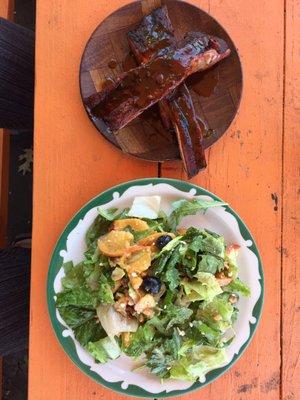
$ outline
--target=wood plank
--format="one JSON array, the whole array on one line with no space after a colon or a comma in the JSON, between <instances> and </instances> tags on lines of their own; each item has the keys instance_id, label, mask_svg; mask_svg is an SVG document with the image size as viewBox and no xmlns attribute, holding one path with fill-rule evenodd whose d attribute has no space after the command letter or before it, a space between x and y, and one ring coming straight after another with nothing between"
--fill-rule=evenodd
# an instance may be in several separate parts
<instances>
[{"instance_id":1,"label":"wood plank","mask_svg":"<svg viewBox=\"0 0 300 400\"><path fill-rule=\"evenodd\" d=\"M10 139L9 136L9 132L4 130L0 129L0 248L5 247L6 243L6 233L8 213L8 196L9 174L9 143Z\"/></svg>"},{"instance_id":2,"label":"wood plank","mask_svg":"<svg viewBox=\"0 0 300 400\"><path fill-rule=\"evenodd\" d=\"M14 1L12 0L1 0L0 5L0 17L6 18L8 19L12 19L13 10L14 6Z\"/></svg>"},{"instance_id":3,"label":"wood plank","mask_svg":"<svg viewBox=\"0 0 300 400\"><path fill-rule=\"evenodd\" d=\"M6 235L8 204L8 185L9 147L9 139L8 132L6 132L2 129L0 129L0 248L3 248L6 244ZM11 19L13 10L13 0L2 0L0 3L0 17ZM0 358L0 392L2 395L2 358Z\"/></svg>"},{"instance_id":4,"label":"wood plank","mask_svg":"<svg viewBox=\"0 0 300 400\"><path fill-rule=\"evenodd\" d=\"M282 253L282 400L295 400L300 398L300 385L299 381L300 371L299 353L300 343L300 337L299 330L300 322L299 307L300 303L299 276L299 247L300 243L299 214L300 203L299 198L299 175L300 141L299 131L300 121L300 81L299 77L300 71L300 37L299 33L300 19L300 0L286 0L286 37L285 60L285 89L284 132L283 175L283 202Z\"/></svg>"},{"instance_id":5,"label":"wood plank","mask_svg":"<svg viewBox=\"0 0 300 400\"><path fill-rule=\"evenodd\" d=\"M5 246L6 242L6 233L8 210L8 179L9 157L9 134L6 130L0 129L0 248ZM0 3L0 17L10 19L12 18L14 1L10 0L2 0Z\"/></svg>"},{"instance_id":6,"label":"wood plank","mask_svg":"<svg viewBox=\"0 0 300 400\"><path fill-rule=\"evenodd\" d=\"M157 175L157 164L151 164L131 158L116 150L99 135L89 120L81 103L78 80L80 58L86 42L98 23L114 10L127 3L127 0L103 2L96 0L83 1L53 0L49 1L37 0L36 49L36 85L35 92L34 183L33 238L31 296L29 386L29 400L55 400L95 399L118 400L128 398L103 388L87 377L73 365L60 347L51 328L46 305L45 285L50 255L58 236L71 216L87 201L101 191L120 182L140 177Z\"/></svg>"},{"instance_id":7,"label":"wood plank","mask_svg":"<svg viewBox=\"0 0 300 400\"><path fill-rule=\"evenodd\" d=\"M182 400L211 399L278 399L280 395L280 286L281 206L277 207L271 197L281 200L282 148L282 103L283 81L283 25L284 5L282 1L255 0L251 2L223 0L217 0L208 2L200 1L195 2L213 14L225 27L237 46L241 55L244 75L244 91L239 114L226 135L207 152L208 166L206 172L200 174L192 181L214 192L230 203L245 221L253 233L261 252L266 278L266 293L263 317L255 337L249 348L232 369L221 378L200 392L183 397ZM162 176L186 179L180 166L169 163L162 166Z\"/></svg>"}]
</instances>

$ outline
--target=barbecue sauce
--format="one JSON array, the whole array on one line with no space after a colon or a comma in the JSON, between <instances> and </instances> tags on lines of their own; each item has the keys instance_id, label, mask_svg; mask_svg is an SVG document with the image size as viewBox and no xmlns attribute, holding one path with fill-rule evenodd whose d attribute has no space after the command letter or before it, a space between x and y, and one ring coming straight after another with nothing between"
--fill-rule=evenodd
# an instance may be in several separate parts
<instances>
[{"instance_id":1,"label":"barbecue sauce","mask_svg":"<svg viewBox=\"0 0 300 400\"><path fill-rule=\"evenodd\" d=\"M131 53L132 52L128 53L124 60L122 64L123 64L123 71L127 72L128 71L137 67L138 65L135 59L133 54Z\"/></svg>"},{"instance_id":2,"label":"barbecue sauce","mask_svg":"<svg viewBox=\"0 0 300 400\"><path fill-rule=\"evenodd\" d=\"M115 69L117 66L117 61L115 59L111 59L108 63L108 67L111 69Z\"/></svg>"},{"instance_id":3,"label":"barbecue sauce","mask_svg":"<svg viewBox=\"0 0 300 400\"><path fill-rule=\"evenodd\" d=\"M136 113L141 112L159 99L179 81L185 76L185 69L179 61L172 59L157 58L155 61L147 65L128 71L121 81L100 104L93 109L94 116L102 118L106 120L108 119L112 129L118 129L126 123L127 119L131 112Z\"/></svg>"}]
</instances>

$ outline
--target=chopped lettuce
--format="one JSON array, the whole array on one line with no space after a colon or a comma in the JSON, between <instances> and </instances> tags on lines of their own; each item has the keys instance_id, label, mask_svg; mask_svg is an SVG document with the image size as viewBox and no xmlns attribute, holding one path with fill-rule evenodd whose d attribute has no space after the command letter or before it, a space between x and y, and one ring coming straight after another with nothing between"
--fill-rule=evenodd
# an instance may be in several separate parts
<instances>
[{"instance_id":1,"label":"chopped lettuce","mask_svg":"<svg viewBox=\"0 0 300 400\"><path fill-rule=\"evenodd\" d=\"M98 212L99 214L103 219L111 222L117 219L121 219L126 217L128 213L128 209L125 209L120 212L117 208L105 209L102 207L98 207Z\"/></svg>"},{"instance_id":2,"label":"chopped lettuce","mask_svg":"<svg viewBox=\"0 0 300 400\"><path fill-rule=\"evenodd\" d=\"M191 316L193 312L190 308L177 306L173 304L170 304L164 308L159 316L155 316L146 323L155 327L160 333L164 333L174 326L179 325L183 325L187 321L188 321Z\"/></svg>"},{"instance_id":3,"label":"chopped lettuce","mask_svg":"<svg viewBox=\"0 0 300 400\"><path fill-rule=\"evenodd\" d=\"M105 275L101 275L99 278L99 299L101 303L106 304L112 304L114 303L114 299L111 285L109 284L108 280Z\"/></svg>"},{"instance_id":4,"label":"chopped lettuce","mask_svg":"<svg viewBox=\"0 0 300 400\"><path fill-rule=\"evenodd\" d=\"M205 211L209 208L227 205L227 203L216 201L208 201L200 199L186 200L182 199L172 203L172 208L173 210L170 215L168 221L171 229L174 231L183 217L190 215L194 215L200 211Z\"/></svg>"},{"instance_id":5,"label":"chopped lettuce","mask_svg":"<svg viewBox=\"0 0 300 400\"><path fill-rule=\"evenodd\" d=\"M87 287L78 287L80 288L75 288L71 290L66 290L57 294L56 305L59 309L61 307L72 306L88 308L95 309L99 303L97 294Z\"/></svg>"},{"instance_id":6,"label":"chopped lettuce","mask_svg":"<svg viewBox=\"0 0 300 400\"><path fill-rule=\"evenodd\" d=\"M153 340L154 334L155 333L153 327L147 324L143 325L145 326L140 326L137 330L137 331L131 334L130 337L130 343L128 347L124 347L123 350L127 355L134 357L138 357L142 354L150 349L154 344Z\"/></svg>"},{"instance_id":7,"label":"chopped lettuce","mask_svg":"<svg viewBox=\"0 0 300 400\"><path fill-rule=\"evenodd\" d=\"M106 233L111 223L111 221L105 218L101 215L98 215L90 227L87 231L86 236L86 243L88 247L94 242L102 235Z\"/></svg>"},{"instance_id":8,"label":"chopped lettuce","mask_svg":"<svg viewBox=\"0 0 300 400\"><path fill-rule=\"evenodd\" d=\"M200 303L199 308L197 312L197 319L201 320L210 327L221 332L225 332L232 324L232 317L234 312L234 308L228 300L228 296L224 296L222 294L215 297L212 301L208 303L206 302Z\"/></svg>"},{"instance_id":9,"label":"chopped lettuce","mask_svg":"<svg viewBox=\"0 0 300 400\"><path fill-rule=\"evenodd\" d=\"M224 349L217 349L213 347L204 346L193 347L193 351L188 353L185 357L181 357L172 367L170 371L170 377L174 379L194 381L199 378L202 379L209 370L216 368L222 365L226 360L226 355Z\"/></svg>"},{"instance_id":10,"label":"chopped lettuce","mask_svg":"<svg viewBox=\"0 0 300 400\"><path fill-rule=\"evenodd\" d=\"M223 364L225 360L224 348L233 340L235 333L232 327L239 310L234 306L232 293L238 293L247 297L251 294L249 287L238 278L237 254L239 247L236 243L226 247L224 238L218 234L205 229L190 228L180 235L175 231L182 218L213 207L225 205L225 203L195 199L192 200L179 200L172 204L173 209L169 217L160 211L153 220L152 209L140 218L148 224L149 228L143 231L134 231L129 225L123 229L133 234L136 249L140 247L139 240L156 232L175 232L175 237L160 250L151 246L152 260L150 268L142 274L137 270L128 271L120 267L119 259L103 255L98 246L98 238L107 233L113 221L128 217L128 209L123 210L99 208L99 214L86 233L86 248L83 261L74 266L71 260L63 265L65 275L62 279L63 291L56 294L56 304L62 318L73 331L75 338L94 358L97 362L104 363L119 356L121 352L133 358L142 356L147 367L155 374L164 379L171 378L195 381L203 378L206 372ZM140 277L146 280L146 275L159 278L161 287L159 293L154 295L155 307L147 309L136 315L135 304L145 293L142 285L138 290L133 288ZM225 275L234 278L229 285L221 287L217 278L224 269ZM115 301L122 298L119 304L124 304L124 308L115 307ZM139 210L146 209L142 203L138 204Z\"/></svg>"},{"instance_id":11,"label":"chopped lettuce","mask_svg":"<svg viewBox=\"0 0 300 400\"><path fill-rule=\"evenodd\" d=\"M118 345L115 341L112 341L109 337L105 337L105 338L99 340L95 342L89 342L86 347L86 348L89 352L98 362L103 363L107 362L110 359L114 359L118 358L121 354L121 351Z\"/></svg>"},{"instance_id":12,"label":"chopped lettuce","mask_svg":"<svg viewBox=\"0 0 300 400\"><path fill-rule=\"evenodd\" d=\"M71 305L69 306L62 307L58 310L61 316L68 326L73 329L85 323L90 320L94 319L96 316L96 311L94 310L77 307Z\"/></svg>"},{"instance_id":13,"label":"chopped lettuce","mask_svg":"<svg viewBox=\"0 0 300 400\"><path fill-rule=\"evenodd\" d=\"M84 284L85 280L84 273L84 266L82 262L75 266L74 267L72 262L70 261L64 264L63 265L65 275L61 280L62 285L64 289L72 289L76 287L80 287Z\"/></svg>"},{"instance_id":14,"label":"chopped lettuce","mask_svg":"<svg viewBox=\"0 0 300 400\"><path fill-rule=\"evenodd\" d=\"M214 329L203 322L199 320L195 320L194 322L193 320L193 326L191 330L192 335L197 335L197 341L198 341L204 344L216 347L223 347L222 334L219 330Z\"/></svg>"},{"instance_id":15,"label":"chopped lettuce","mask_svg":"<svg viewBox=\"0 0 300 400\"><path fill-rule=\"evenodd\" d=\"M204 300L208 302L212 301L218 294L222 293L222 290L217 280L213 274L199 271L195 276L196 279L190 281L185 279L181 281L181 285L185 288L184 289L187 296L190 301L195 301Z\"/></svg>"},{"instance_id":16,"label":"chopped lettuce","mask_svg":"<svg viewBox=\"0 0 300 400\"><path fill-rule=\"evenodd\" d=\"M179 351L181 347L181 339L179 334L178 329L174 329L171 337L168 339L162 342L160 346L156 346L153 350L146 364L150 369L154 373L160 377L163 378L169 377L171 367L175 360L177 360L179 356Z\"/></svg>"},{"instance_id":17,"label":"chopped lettuce","mask_svg":"<svg viewBox=\"0 0 300 400\"><path fill-rule=\"evenodd\" d=\"M171 290L177 289L175 288L178 287L180 283L180 277L179 272L177 268L173 267L174 268L168 268L164 276L164 280L168 285L170 289Z\"/></svg>"},{"instance_id":18,"label":"chopped lettuce","mask_svg":"<svg viewBox=\"0 0 300 400\"><path fill-rule=\"evenodd\" d=\"M226 265L227 263L229 273L230 273L234 281L237 277L238 275L238 267L237 262L238 248L237 248L234 246L229 246L226 251L225 260Z\"/></svg>"},{"instance_id":19,"label":"chopped lettuce","mask_svg":"<svg viewBox=\"0 0 300 400\"><path fill-rule=\"evenodd\" d=\"M199 256L198 267L198 271L212 273L210 274L214 274L218 271L223 267L224 261L210 254L204 254Z\"/></svg>"},{"instance_id":20,"label":"chopped lettuce","mask_svg":"<svg viewBox=\"0 0 300 400\"><path fill-rule=\"evenodd\" d=\"M242 281L238 278L237 278L231 282L231 283L222 289L225 291L236 293L239 293L245 297L249 297L251 294L250 288Z\"/></svg>"},{"instance_id":21,"label":"chopped lettuce","mask_svg":"<svg viewBox=\"0 0 300 400\"><path fill-rule=\"evenodd\" d=\"M90 320L85 323L80 325L74 329L75 338L78 340L81 345L85 346L88 342L92 341L96 341L102 338L106 335L101 325L96 318Z\"/></svg>"}]
</instances>

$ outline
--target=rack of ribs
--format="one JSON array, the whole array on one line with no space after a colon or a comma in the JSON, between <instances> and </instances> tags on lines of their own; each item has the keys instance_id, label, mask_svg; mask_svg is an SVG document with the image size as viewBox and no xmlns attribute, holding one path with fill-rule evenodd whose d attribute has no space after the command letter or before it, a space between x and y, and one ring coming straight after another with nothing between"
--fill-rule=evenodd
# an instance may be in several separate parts
<instances>
[{"instance_id":1,"label":"rack of ribs","mask_svg":"<svg viewBox=\"0 0 300 400\"><path fill-rule=\"evenodd\" d=\"M116 80L99 92L86 100L86 104L93 119L102 119L111 132L117 131L125 126L137 117L144 111L168 95L190 75L200 70L204 70L213 65L228 55L230 51L223 40L198 32L191 32L186 35L179 47L170 51L165 55L157 57L149 62L120 75Z\"/></svg>"},{"instance_id":2,"label":"rack of ribs","mask_svg":"<svg viewBox=\"0 0 300 400\"><path fill-rule=\"evenodd\" d=\"M182 83L169 95L158 103L160 111L162 122L166 129L175 131L182 161L188 178L195 176L200 170L206 167L206 163L204 151L201 142L202 136L202 132L197 120L191 96L185 83ZM167 7L163 6L154 10L153 12L145 16L137 28L128 33L128 41L131 49L137 60L140 64L146 63L155 57L167 54L167 52L176 47L176 40L174 36L174 31L168 14Z\"/></svg>"}]
</instances>

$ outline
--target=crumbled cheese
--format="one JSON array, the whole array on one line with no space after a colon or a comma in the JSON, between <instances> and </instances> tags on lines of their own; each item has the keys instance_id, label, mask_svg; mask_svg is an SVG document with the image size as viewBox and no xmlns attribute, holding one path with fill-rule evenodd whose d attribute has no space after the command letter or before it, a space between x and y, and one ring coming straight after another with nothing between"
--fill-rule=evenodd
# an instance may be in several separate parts
<instances>
[{"instance_id":1,"label":"crumbled cheese","mask_svg":"<svg viewBox=\"0 0 300 400\"><path fill-rule=\"evenodd\" d=\"M193 327L194 326L192 322L190 322L189 325L191 327Z\"/></svg>"},{"instance_id":2,"label":"crumbled cheese","mask_svg":"<svg viewBox=\"0 0 300 400\"><path fill-rule=\"evenodd\" d=\"M125 309L126 308L126 304L124 303L120 303L119 305L120 307Z\"/></svg>"},{"instance_id":3,"label":"crumbled cheese","mask_svg":"<svg viewBox=\"0 0 300 400\"><path fill-rule=\"evenodd\" d=\"M178 329L178 334L181 336L185 336L185 332Z\"/></svg>"},{"instance_id":4,"label":"crumbled cheese","mask_svg":"<svg viewBox=\"0 0 300 400\"><path fill-rule=\"evenodd\" d=\"M132 205L128 213L128 216L135 217L143 218L154 219L158 218L158 214L160 210L160 206L161 198L160 196L137 196L139 197L135 197Z\"/></svg>"}]
</instances>

